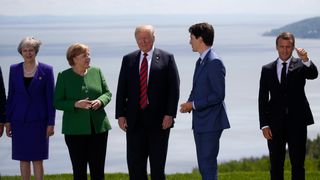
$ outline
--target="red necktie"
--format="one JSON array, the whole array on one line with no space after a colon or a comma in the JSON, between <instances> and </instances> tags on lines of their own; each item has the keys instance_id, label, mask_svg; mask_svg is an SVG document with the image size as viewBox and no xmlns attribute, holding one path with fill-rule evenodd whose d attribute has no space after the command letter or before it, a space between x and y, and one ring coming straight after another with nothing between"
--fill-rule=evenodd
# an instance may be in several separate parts
<instances>
[{"instance_id":1,"label":"red necktie","mask_svg":"<svg viewBox=\"0 0 320 180\"><path fill-rule=\"evenodd\" d=\"M147 92L147 87L148 69L148 65L147 58L145 58L149 55L146 53L142 54L144 55L141 65L140 70L140 102L139 102L141 109L145 109L148 103Z\"/></svg>"}]
</instances>

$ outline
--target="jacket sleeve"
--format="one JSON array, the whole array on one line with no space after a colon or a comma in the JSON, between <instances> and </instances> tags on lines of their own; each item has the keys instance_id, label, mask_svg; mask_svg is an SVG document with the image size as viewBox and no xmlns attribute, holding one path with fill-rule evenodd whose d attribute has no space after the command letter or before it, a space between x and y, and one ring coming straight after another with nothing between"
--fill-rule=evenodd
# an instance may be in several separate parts
<instances>
[{"instance_id":1,"label":"jacket sleeve","mask_svg":"<svg viewBox=\"0 0 320 180\"><path fill-rule=\"evenodd\" d=\"M316 79L318 76L318 72L317 68L313 62L312 61L309 67L305 66L304 65L305 78L308 79Z\"/></svg>"},{"instance_id":2,"label":"jacket sleeve","mask_svg":"<svg viewBox=\"0 0 320 180\"><path fill-rule=\"evenodd\" d=\"M103 106L106 106L111 100L112 95L108 87L105 79L100 69L97 71L99 71L100 79L102 90L102 95L99 97L98 98L103 104Z\"/></svg>"},{"instance_id":3,"label":"jacket sleeve","mask_svg":"<svg viewBox=\"0 0 320 180\"><path fill-rule=\"evenodd\" d=\"M74 105L76 101L74 100L70 100L66 99L66 95L65 97L66 91L66 83L65 78L63 73L59 73L57 79L56 88L55 86L54 100L54 104L55 108L60 110L67 111L73 111L75 110Z\"/></svg>"},{"instance_id":4,"label":"jacket sleeve","mask_svg":"<svg viewBox=\"0 0 320 180\"><path fill-rule=\"evenodd\" d=\"M54 76L52 67L48 68L48 76L46 84L46 95L47 99L48 119L48 125L55 125L55 109L53 105L54 91Z\"/></svg>"},{"instance_id":5,"label":"jacket sleeve","mask_svg":"<svg viewBox=\"0 0 320 180\"><path fill-rule=\"evenodd\" d=\"M259 93L258 100L259 118L260 125L260 129L265 126L269 126L268 119L270 114L269 101L269 91L267 83L267 73L265 68L262 68L260 80Z\"/></svg>"},{"instance_id":6,"label":"jacket sleeve","mask_svg":"<svg viewBox=\"0 0 320 180\"><path fill-rule=\"evenodd\" d=\"M119 75L118 82L116 98L116 107L115 118L118 119L119 117L126 116L127 104L127 95L128 97L127 90L127 80L126 75L127 69L126 58L124 57L122 61L122 63Z\"/></svg>"},{"instance_id":7,"label":"jacket sleeve","mask_svg":"<svg viewBox=\"0 0 320 180\"><path fill-rule=\"evenodd\" d=\"M178 103L179 99L180 87L180 80L177 67L173 55L170 55L169 58L169 74L168 78L169 84L168 90L169 88L168 101L166 115L170 115L171 116L176 117Z\"/></svg>"},{"instance_id":8,"label":"jacket sleeve","mask_svg":"<svg viewBox=\"0 0 320 180\"><path fill-rule=\"evenodd\" d=\"M11 121L12 113L13 113L12 111L14 107L13 98L15 95L15 93L16 89L15 91L14 80L14 75L15 71L12 65L10 68L9 77L9 81L8 94L6 110L6 122L10 122Z\"/></svg>"}]
</instances>

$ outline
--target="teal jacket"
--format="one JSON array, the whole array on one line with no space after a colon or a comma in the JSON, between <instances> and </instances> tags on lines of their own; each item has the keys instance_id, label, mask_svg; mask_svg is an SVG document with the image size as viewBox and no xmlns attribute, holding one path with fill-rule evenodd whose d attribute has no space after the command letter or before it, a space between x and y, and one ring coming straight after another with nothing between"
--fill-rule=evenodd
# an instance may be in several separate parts
<instances>
[{"instance_id":1,"label":"teal jacket","mask_svg":"<svg viewBox=\"0 0 320 180\"><path fill-rule=\"evenodd\" d=\"M94 127L96 133L101 133L111 129L111 127L104 108L110 101L112 95L108 88L108 87L101 71L99 68L90 67L87 72L86 76L81 76L75 73L72 68L70 68L58 74L57 82L55 89L54 104L55 108L63 111L62 133L68 135L78 135L91 134L91 128L90 119L92 119ZM102 106L97 110L88 110L76 108L74 105L76 101L86 98L89 98L89 100L93 100L98 99L102 102Z\"/></svg>"}]
</instances>

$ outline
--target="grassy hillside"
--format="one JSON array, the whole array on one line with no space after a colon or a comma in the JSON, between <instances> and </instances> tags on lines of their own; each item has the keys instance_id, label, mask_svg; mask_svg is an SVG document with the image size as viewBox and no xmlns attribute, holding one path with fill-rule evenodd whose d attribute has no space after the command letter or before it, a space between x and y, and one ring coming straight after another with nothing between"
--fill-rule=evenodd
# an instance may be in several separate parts
<instances>
[{"instance_id":1,"label":"grassy hillside","mask_svg":"<svg viewBox=\"0 0 320 180\"><path fill-rule=\"evenodd\" d=\"M320 39L320 17L313 17L289 24L279 28L273 29L270 31L264 33L263 35L266 36L276 36L282 32L289 31L287 32L292 32L295 36L296 38L311 39Z\"/></svg>"}]
</instances>

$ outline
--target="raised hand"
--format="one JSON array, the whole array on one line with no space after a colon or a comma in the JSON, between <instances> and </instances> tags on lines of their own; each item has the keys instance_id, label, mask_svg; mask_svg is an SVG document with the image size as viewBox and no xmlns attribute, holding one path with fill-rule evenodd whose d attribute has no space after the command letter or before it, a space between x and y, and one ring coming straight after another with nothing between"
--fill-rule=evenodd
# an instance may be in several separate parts
<instances>
[{"instance_id":1,"label":"raised hand","mask_svg":"<svg viewBox=\"0 0 320 180\"><path fill-rule=\"evenodd\" d=\"M305 62L307 62L309 59L306 51L304 50L306 49L300 48L295 48L296 51L299 57Z\"/></svg>"}]
</instances>

